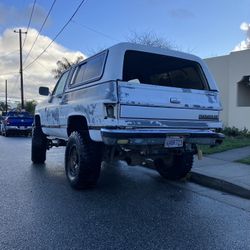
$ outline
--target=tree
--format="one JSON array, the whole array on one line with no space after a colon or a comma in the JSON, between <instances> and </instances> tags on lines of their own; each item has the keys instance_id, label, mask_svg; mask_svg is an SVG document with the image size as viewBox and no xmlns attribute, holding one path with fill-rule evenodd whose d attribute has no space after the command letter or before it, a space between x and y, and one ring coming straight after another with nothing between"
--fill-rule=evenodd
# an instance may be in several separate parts
<instances>
[{"instance_id":1,"label":"tree","mask_svg":"<svg viewBox=\"0 0 250 250\"><path fill-rule=\"evenodd\" d=\"M35 108L37 104L38 103L34 100L30 100L32 101L25 101L24 106L25 110L30 113L34 114L35 112Z\"/></svg>"},{"instance_id":2,"label":"tree","mask_svg":"<svg viewBox=\"0 0 250 250\"><path fill-rule=\"evenodd\" d=\"M0 101L0 111L6 111L6 106L5 102ZM7 105L7 109L11 108L10 107L8 103Z\"/></svg>"},{"instance_id":3,"label":"tree","mask_svg":"<svg viewBox=\"0 0 250 250\"><path fill-rule=\"evenodd\" d=\"M34 114L35 110L35 105L36 107L37 103L35 100L30 100L32 101L25 101L24 105L24 109L28 112L32 114ZM17 106L17 109L20 110L21 110L21 104L20 102Z\"/></svg>"},{"instance_id":4,"label":"tree","mask_svg":"<svg viewBox=\"0 0 250 250\"><path fill-rule=\"evenodd\" d=\"M53 74L55 79L58 79L65 70L66 70L73 65L81 61L82 59L83 61L83 57L81 56L79 56L74 62L68 61L70 60L64 57L63 56L62 60L58 60L56 64L57 64L57 68L52 70L52 74Z\"/></svg>"},{"instance_id":5,"label":"tree","mask_svg":"<svg viewBox=\"0 0 250 250\"><path fill-rule=\"evenodd\" d=\"M164 38L159 36L152 32L146 32L142 33L132 32L128 39L128 41L133 43L155 47L171 49L176 48L176 46L174 46L168 41Z\"/></svg>"}]
</instances>

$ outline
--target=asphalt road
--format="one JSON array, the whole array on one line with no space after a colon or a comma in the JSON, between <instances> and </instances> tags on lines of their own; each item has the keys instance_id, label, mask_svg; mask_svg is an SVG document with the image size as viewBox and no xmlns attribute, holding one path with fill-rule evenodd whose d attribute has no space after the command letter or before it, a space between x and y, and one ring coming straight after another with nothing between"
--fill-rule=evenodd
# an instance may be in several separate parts
<instances>
[{"instance_id":1,"label":"asphalt road","mask_svg":"<svg viewBox=\"0 0 250 250\"><path fill-rule=\"evenodd\" d=\"M0 136L0 249L250 249L250 202L201 187L197 185L188 183L174 183L163 180L155 171L139 167L129 167L121 163L114 166L104 165L99 183L95 189L87 191L76 191L70 188L67 182L64 171L64 149L53 149L48 152L46 165L32 165L30 159L30 138L18 137L7 138Z\"/></svg>"}]
</instances>

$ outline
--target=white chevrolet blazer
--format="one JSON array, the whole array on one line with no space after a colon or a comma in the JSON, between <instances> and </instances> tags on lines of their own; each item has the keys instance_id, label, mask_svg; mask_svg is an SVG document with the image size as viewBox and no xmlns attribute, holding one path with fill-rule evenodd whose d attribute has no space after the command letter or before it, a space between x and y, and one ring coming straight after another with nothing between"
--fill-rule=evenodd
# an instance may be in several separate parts
<instances>
[{"instance_id":1,"label":"white chevrolet blazer","mask_svg":"<svg viewBox=\"0 0 250 250\"><path fill-rule=\"evenodd\" d=\"M183 178L191 169L193 162L193 155L197 153L197 145L205 144L213 146L219 144L223 141L224 136L216 131L222 127L219 117L221 107L218 89L214 80L204 62L196 56L171 50L151 47L128 43L120 43L73 66L61 75L52 93L45 87L40 87L39 92L43 95L48 95L48 98L36 107L32 141L32 163L44 163L46 159L46 151L53 146L66 146L65 155L65 168L67 177L72 187L79 189L91 187L97 182L100 172L102 161L124 160L130 165L137 165L150 162L164 178L177 179Z\"/></svg>"}]
</instances>

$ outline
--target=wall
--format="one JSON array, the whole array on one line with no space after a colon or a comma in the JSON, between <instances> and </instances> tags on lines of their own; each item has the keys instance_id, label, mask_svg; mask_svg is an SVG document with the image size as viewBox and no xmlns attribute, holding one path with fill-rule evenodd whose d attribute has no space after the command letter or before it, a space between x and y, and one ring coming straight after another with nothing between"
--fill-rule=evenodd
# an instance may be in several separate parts
<instances>
[{"instance_id":1,"label":"wall","mask_svg":"<svg viewBox=\"0 0 250 250\"><path fill-rule=\"evenodd\" d=\"M246 128L250 131L250 106L239 106L237 100L239 94L239 98L248 98L246 92L238 93L238 82L246 75L250 75L250 50L245 50L243 51L233 52L228 55L219 57L209 58L205 60L217 83L221 93L222 104L224 109L222 113L221 118L225 126L234 126L241 129Z\"/></svg>"}]
</instances>

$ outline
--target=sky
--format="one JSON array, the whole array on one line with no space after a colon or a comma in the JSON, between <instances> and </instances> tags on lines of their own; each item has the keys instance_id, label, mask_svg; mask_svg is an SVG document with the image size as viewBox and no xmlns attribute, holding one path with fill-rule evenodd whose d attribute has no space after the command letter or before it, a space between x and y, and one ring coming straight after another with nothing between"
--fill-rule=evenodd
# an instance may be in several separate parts
<instances>
[{"instance_id":1,"label":"sky","mask_svg":"<svg viewBox=\"0 0 250 250\"><path fill-rule=\"evenodd\" d=\"M5 80L8 80L8 94L10 98L20 98L19 55L19 35L12 30L27 31L27 35L22 33L24 74L24 90L25 99L40 99L38 92L38 86L47 86L52 89L56 82L51 71L56 68L56 62L64 57L73 62L79 56L87 57L92 54L120 42L128 41L134 33L141 34L150 32L170 43L175 49L194 54L202 58L225 55L234 51L246 49L250 42L250 0L208 0L108 0L104 1L98 0L86 0L73 18L57 37L58 33L71 17L82 0L0 0L0 100L4 95ZM42 25L53 3L53 7L41 31ZM52 43L38 59L34 61L50 43ZM33 5L34 10L31 18Z\"/></svg>"}]
</instances>

